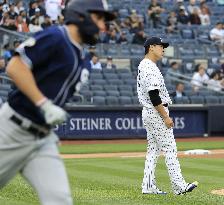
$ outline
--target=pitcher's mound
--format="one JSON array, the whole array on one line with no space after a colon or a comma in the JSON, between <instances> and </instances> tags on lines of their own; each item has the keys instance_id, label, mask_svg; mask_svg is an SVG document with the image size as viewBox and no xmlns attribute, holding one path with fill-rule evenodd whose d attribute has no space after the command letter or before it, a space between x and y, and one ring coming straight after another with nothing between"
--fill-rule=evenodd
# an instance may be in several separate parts
<instances>
[{"instance_id":1,"label":"pitcher's mound","mask_svg":"<svg viewBox=\"0 0 224 205\"><path fill-rule=\"evenodd\" d=\"M212 190L211 193L213 194L220 195L224 195L224 189L219 189L221 190Z\"/></svg>"}]
</instances>

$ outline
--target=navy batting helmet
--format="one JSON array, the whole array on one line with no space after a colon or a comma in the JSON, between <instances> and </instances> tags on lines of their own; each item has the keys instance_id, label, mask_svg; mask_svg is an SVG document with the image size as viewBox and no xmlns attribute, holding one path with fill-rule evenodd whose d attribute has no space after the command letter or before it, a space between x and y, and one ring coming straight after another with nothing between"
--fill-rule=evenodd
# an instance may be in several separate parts
<instances>
[{"instance_id":1,"label":"navy batting helmet","mask_svg":"<svg viewBox=\"0 0 224 205\"><path fill-rule=\"evenodd\" d=\"M66 5L65 11L64 14L65 20L65 24L74 24L78 26L82 39L84 43L92 44L96 43L97 40L95 36L99 31L98 27L95 24L90 17L90 13L98 13L103 16L104 16L105 20L106 21L110 21L114 19L115 15L111 12L108 9L108 5L106 0L70 0ZM81 16L82 18L79 17Z\"/></svg>"}]
</instances>

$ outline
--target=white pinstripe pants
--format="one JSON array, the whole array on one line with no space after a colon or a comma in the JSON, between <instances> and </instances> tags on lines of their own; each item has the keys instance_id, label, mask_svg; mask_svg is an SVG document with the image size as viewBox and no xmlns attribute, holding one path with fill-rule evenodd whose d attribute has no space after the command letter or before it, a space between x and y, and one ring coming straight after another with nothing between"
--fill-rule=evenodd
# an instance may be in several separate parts
<instances>
[{"instance_id":1,"label":"white pinstripe pants","mask_svg":"<svg viewBox=\"0 0 224 205\"><path fill-rule=\"evenodd\" d=\"M165 161L168 171L173 191L177 194L185 189L187 185L181 173L180 165L177 156L177 150L172 128L168 129L165 124L162 118L159 114L157 110L154 108L149 109L144 107L142 112L142 116L143 122L147 132L147 138L148 142L146 158L145 163L144 174L142 186L142 191L145 192L150 188L156 186L155 171L156 166L159 155L163 150L165 157ZM166 111L169 112L168 108L165 107Z\"/></svg>"}]
</instances>

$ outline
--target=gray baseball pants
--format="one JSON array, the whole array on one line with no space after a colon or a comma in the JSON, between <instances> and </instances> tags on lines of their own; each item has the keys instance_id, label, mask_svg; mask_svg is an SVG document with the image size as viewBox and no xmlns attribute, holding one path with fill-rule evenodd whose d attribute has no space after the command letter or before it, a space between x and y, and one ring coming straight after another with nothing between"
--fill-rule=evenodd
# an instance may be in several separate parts
<instances>
[{"instance_id":1,"label":"gray baseball pants","mask_svg":"<svg viewBox=\"0 0 224 205\"><path fill-rule=\"evenodd\" d=\"M58 138L54 132L52 131L45 137L41 139L35 136L10 120L11 115L16 115L20 117L20 119L25 119L17 113L6 103L0 108L0 188L7 184L7 182L11 179L19 172L32 186L38 194L40 201L42 205L73 205L71 193L64 165L59 155L57 146Z\"/></svg>"},{"instance_id":2,"label":"gray baseball pants","mask_svg":"<svg viewBox=\"0 0 224 205\"><path fill-rule=\"evenodd\" d=\"M155 108L147 108L143 107L142 116L143 122L147 132L147 138L148 142L146 158L145 163L144 174L142 186L142 191L145 192L150 188L156 186L155 171L156 166L158 158L162 150L165 156L165 161L168 171L174 193L177 194L185 190L187 184L184 179L181 173L180 165L177 156L177 150L176 143L174 137L172 128L167 128L162 118L158 112ZM169 113L168 108L164 107L167 112Z\"/></svg>"}]
</instances>

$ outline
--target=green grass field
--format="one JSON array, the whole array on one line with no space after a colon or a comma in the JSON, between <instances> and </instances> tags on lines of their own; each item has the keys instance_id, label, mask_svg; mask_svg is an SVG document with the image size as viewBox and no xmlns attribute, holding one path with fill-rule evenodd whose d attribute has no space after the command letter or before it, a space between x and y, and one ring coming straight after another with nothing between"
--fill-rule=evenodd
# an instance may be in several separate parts
<instances>
[{"instance_id":1,"label":"green grass field","mask_svg":"<svg viewBox=\"0 0 224 205\"><path fill-rule=\"evenodd\" d=\"M147 147L146 142L145 143L137 144L139 143L133 144L92 144L64 145L60 147L60 152L64 154L75 154L96 153L104 153L125 152L145 152ZM224 149L224 143L219 141L202 141L198 142L177 142L177 146L179 151L187 150L192 149L209 149L207 150L216 149Z\"/></svg>"},{"instance_id":2,"label":"green grass field","mask_svg":"<svg viewBox=\"0 0 224 205\"><path fill-rule=\"evenodd\" d=\"M162 189L169 192L167 196L149 195L141 195L141 186L144 164L144 158L101 158L99 159L70 159L65 161L73 194L75 199L74 204L79 205L120 205L124 204L131 205L220 205L224 204L224 196L219 196L210 194L210 190L224 188L224 159L206 159L180 158L181 168L187 182L196 180L200 183L198 188L193 192L183 196L174 196L171 191L170 184L164 161L164 158L160 158L157 168L157 174L158 186ZM36 195L23 179L19 175L4 188L0 192L0 205L39 205L38 200ZM99 145L82 145L64 146L60 149L63 153L95 153L104 150L111 150L114 146L116 152L125 151L145 151L146 146L142 144L128 145L105 146L105 144ZM204 148L201 143L187 143L178 143L178 147L182 150L197 148ZM213 149L221 148L221 142L215 143L208 142L203 145L208 147L209 143ZM85 152L84 147L89 149Z\"/></svg>"}]
</instances>

